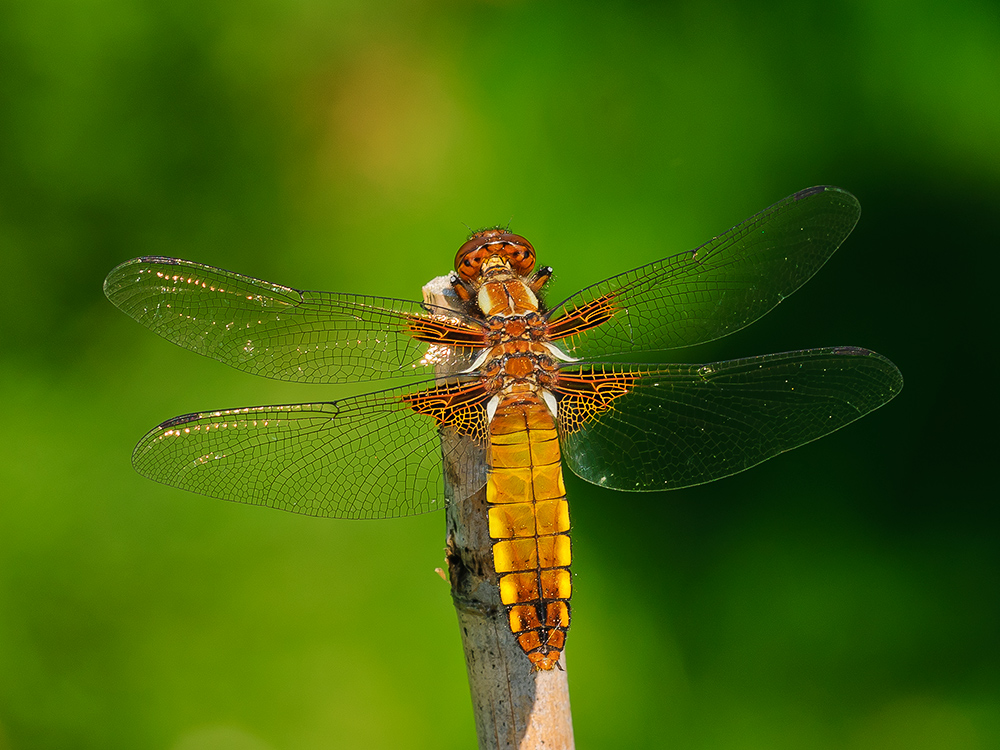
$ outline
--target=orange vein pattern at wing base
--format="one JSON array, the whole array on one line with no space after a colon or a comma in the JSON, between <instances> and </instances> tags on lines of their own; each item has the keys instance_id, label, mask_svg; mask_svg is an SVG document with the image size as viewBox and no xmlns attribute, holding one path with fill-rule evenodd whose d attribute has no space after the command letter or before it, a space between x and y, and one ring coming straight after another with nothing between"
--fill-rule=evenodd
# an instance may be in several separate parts
<instances>
[{"instance_id":1,"label":"orange vein pattern at wing base","mask_svg":"<svg viewBox=\"0 0 1000 750\"><path fill-rule=\"evenodd\" d=\"M628 393L642 374L639 370L613 370L609 368L607 372L599 372L592 370L585 373L561 373L556 389L561 397L559 404L559 424L564 434L570 434L612 407L613 401Z\"/></svg>"},{"instance_id":2,"label":"orange vein pattern at wing base","mask_svg":"<svg viewBox=\"0 0 1000 750\"><path fill-rule=\"evenodd\" d=\"M569 568L571 556L569 513L562 473L561 456L555 421L544 404L533 394L503 399L490 425L491 446L487 488L490 537L494 540L493 554L502 602L507 608L511 630L534 667L540 670L552 669L558 661L570 622L571 581Z\"/></svg>"},{"instance_id":3,"label":"orange vein pattern at wing base","mask_svg":"<svg viewBox=\"0 0 1000 750\"><path fill-rule=\"evenodd\" d=\"M486 434L486 414L484 404L488 397L479 381L462 382L458 381L450 381L441 385L421 391L403 394L400 399L411 407L415 412L433 417L439 425L454 427L459 433L471 437L482 445Z\"/></svg>"}]
</instances>

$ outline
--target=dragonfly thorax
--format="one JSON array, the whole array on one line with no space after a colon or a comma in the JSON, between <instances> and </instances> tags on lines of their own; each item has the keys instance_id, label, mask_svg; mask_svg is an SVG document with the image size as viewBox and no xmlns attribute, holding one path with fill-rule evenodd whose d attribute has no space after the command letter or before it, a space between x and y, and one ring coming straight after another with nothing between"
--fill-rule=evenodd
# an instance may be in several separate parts
<instances>
[{"instance_id":1,"label":"dragonfly thorax","mask_svg":"<svg viewBox=\"0 0 1000 750\"><path fill-rule=\"evenodd\" d=\"M479 288L476 300L478 306L484 316L488 318L497 317L519 317L529 313L537 314L539 307L539 301L532 289L520 279L511 275L496 275L493 280L485 281Z\"/></svg>"},{"instance_id":2,"label":"dragonfly thorax","mask_svg":"<svg viewBox=\"0 0 1000 750\"><path fill-rule=\"evenodd\" d=\"M505 391L512 384L527 384L533 387L551 387L557 378L558 368L557 361L546 346L524 342L512 342L495 349L479 371L487 391L494 394Z\"/></svg>"}]
</instances>

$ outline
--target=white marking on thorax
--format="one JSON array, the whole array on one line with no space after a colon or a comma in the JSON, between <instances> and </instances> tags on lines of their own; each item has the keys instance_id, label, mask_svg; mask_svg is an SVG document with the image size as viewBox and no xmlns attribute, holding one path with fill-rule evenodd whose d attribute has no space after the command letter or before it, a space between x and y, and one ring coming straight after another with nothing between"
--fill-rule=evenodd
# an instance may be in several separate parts
<instances>
[{"instance_id":1,"label":"white marking on thorax","mask_svg":"<svg viewBox=\"0 0 1000 750\"><path fill-rule=\"evenodd\" d=\"M489 290L489 285L484 284L479 290L477 297L477 302L483 314L488 316L491 314L493 303Z\"/></svg>"},{"instance_id":2,"label":"white marking on thorax","mask_svg":"<svg viewBox=\"0 0 1000 750\"><path fill-rule=\"evenodd\" d=\"M480 287L477 296L477 303L484 315L490 316L495 315L507 317L523 314L530 311L537 311L539 305L537 295L522 281L516 278L502 281L498 280L485 283ZM509 291L508 285L518 285L521 291L527 299L531 308L524 310L519 310L515 301L515 295ZM497 288L501 289L506 301L507 310L495 310L505 303L503 299L495 299L491 291Z\"/></svg>"},{"instance_id":3,"label":"white marking on thorax","mask_svg":"<svg viewBox=\"0 0 1000 750\"><path fill-rule=\"evenodd\" d=\"M491 349L487 348L482 351L467 370L461 372L460 374L467 374L472 373L480 369L487 361L490 357Z\"/></svg>"},{"instance_id":4,"label":"white marking on thorax","mask_svg":"<svg viewBox=\"0 0 1000 750\"><path fill-rule=\"evenodd\" d=\"M531 303L533 310L536 311L539 309L539 302L537 297L533 291L524 282L518 281L518 282L522 287L524 291L527 295Z\"/></svg>"},{"instance_id":5,"label":"white marking on thorax","mask_svg":"<svg viewBox=\"0 0 1000 750\"><path fill-rule=\"evenodd\" d=\"M580 361L579 359L571 357L560 349L554 344L550 342L542 342L542 344L546 349L555 359L568 362Z\"/></svg>"},{"instance_id":6,"label":"white marking on thorax","mask_svg":"<svg viewBox=\"0 0 1000 750\"><path fill-rule=\"evenodd\" d=\"M542 400L545 404L554 420L558 415L558 405L553 393L547 389L541 387L539 390Z\"/></svg>"}]
</instances>

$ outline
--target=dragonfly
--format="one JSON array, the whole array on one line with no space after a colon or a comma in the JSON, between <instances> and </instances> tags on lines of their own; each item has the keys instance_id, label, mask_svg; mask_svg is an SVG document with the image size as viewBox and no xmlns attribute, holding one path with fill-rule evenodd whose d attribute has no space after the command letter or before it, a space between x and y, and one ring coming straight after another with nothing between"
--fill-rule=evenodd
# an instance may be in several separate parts
<instances>
[{"instance_id":1,"label":"dragonfly","mask_svg":"<svg viewBox=\"0 0 1000 750\"><path fill-rule=\"evenodd\" d=\"M727 336L762 317L811 278L849 235L861 214L858 199L843 189L819 185L791 195L691 251L670 256L601 281L550 307L543 299L553 268L536 266L535 250L528 240L500 226L475 232L460 248L446 286L452 300L445 305L344 293L299 290L194 262L167 257L141 257L120 264L105 279L105 294L126 314L177 345L256 375L287 381L322 384L400 378L407 384L335 401L224 409L180 415L153 428L136 445L131 460L139 473L158 482L209 496L315 516L354 519L401 517L435 510L484 490L496 585L514 637L535 671L557 667L571 621L570 523L562 463L586 482L628 492L683 488L729 476L823 436L889 402L902 388L902 374L887 358L861 347L826 347L701 364L625 364L601 359L690 346Z\"/></svg>"}]
</instances>

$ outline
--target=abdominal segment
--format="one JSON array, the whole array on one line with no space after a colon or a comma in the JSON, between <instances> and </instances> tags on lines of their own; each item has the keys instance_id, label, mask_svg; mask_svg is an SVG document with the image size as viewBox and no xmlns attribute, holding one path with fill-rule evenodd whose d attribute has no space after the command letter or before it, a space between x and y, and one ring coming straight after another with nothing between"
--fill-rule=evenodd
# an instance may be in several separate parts
<instances>
[{"instance_id":1,"label":"abdominal segment","mask_svg":"<svg viewBox=\"0 0 1000 750\"><path fill-rule=\"evenodd\" d=\"M563 647L570 620L571 581L569 567L571 560L569 514L562 474L561 459L555 421L546 406L535 393L506 397L500 404L490 425L491 448L487 492L490 537L494 540L493 553L501 600L506 607L512 632L536 669L547 670L555 666Z\"/></svg>"}]
</instances>

